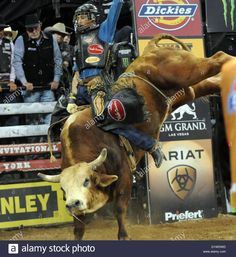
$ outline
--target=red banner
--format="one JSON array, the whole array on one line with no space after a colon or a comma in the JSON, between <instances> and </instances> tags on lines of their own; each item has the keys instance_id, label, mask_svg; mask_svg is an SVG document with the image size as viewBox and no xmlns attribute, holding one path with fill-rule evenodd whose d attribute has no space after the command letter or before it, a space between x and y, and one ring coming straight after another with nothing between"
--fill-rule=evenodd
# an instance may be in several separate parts
<instances>
[{"instance_id":1,"label":"red banner","mask_svg":"<svg viewBox=\"0 0 236 257\"><path fill-rule=\"evenodd\" d=\"M22 161L6 162L0 163L0 173L4 172L19 171L25 172L32 171L40 171L47 170L60 169L61 165L61 159L56 159L56 161L52 163L51 163L49 159L44 159L46 160L36 160Z\"/></svg>"}]
</instances>

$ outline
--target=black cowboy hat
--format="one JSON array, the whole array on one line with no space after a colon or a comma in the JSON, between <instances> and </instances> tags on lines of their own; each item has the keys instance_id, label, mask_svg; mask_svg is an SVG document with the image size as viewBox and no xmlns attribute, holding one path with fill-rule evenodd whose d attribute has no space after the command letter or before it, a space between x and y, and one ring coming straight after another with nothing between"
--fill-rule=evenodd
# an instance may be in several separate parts
<instances>
[{"instance_id":1,"label":"black cowboy hat","mask_svg":"<svg viewBox=\"0 0 236 257\"><path fill-rule=\"evenodd\" d=\"M0 16L0 28L4 29L5 28L9 26L10 25L5 24L5 21L3 16Z\"/></svg>"},{"instance_id":2,"label":"black cowboy hat","mask_svg":"<svg viewBox=\"0 0 236 257\"><path fill-rule=\"evenodd\" d=\"M25 26L26 28L35 27L39 25L41 23L39 19L37 14L30 14L26 16L25 19Z\"/></svg>"}]
</instances>

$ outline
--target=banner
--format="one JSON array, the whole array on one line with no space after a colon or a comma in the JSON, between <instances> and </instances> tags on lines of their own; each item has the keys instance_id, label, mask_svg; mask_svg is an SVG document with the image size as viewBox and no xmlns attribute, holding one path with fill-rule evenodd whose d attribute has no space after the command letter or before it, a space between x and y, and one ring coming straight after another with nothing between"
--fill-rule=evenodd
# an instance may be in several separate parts
<instances>
[{"instance_id":1,"label":"banner","mask_svg":"<svg viewBox=\"0 0 236 257\"><path fill-rule=\"evenodd\" d=\"M175 36L186 37L203 37L201 15L200 0L145 0L143 1L133 1L135 8L135 13L136 33L138 38L149 38L154 36L160 33L170 33Z\"/></svg>"},{"instance_id":2,"label":"banner","mask_svg":"<svg viewBox=\"0 0 236 257\"><path fill-rule=\"evenodd\" d=\"M161 128L160 139L162 141L168 141L173 140L171 141L184 140L205 139L209 139L212 137L212 133L210 119L210 113L209 102L204 102L201 98L192 102L186 103L188 104L183 105L171 113L167 119L164 123Z\"/></svg>"},{"instance_id":3,"label":"banner","mask_svg":"<svg viewBox=\"0 0 236 257\"><path fill-rule=\"evenodd\" d=\"M218 214L214 188L214 183L212 155L212 145L210 139L203 139L205 140L183 141L170 141L163 142L163 146L164 160L162 165L158 170L154 164L152 158L149 158L149 177L150 189L151 217L152 223L171 222L193 219L200 219L208 217L214 217Z\"/></svg>"},{"instance_id":4,"label":"banner","mask_svg":"<svg viewBox=\"0 0 236 257\"><path fill-rule=\"evenodd\" d=\"M236 0L207 0L205 1L206 9L206 18L207 32L211 33L214 32L231 32L235 33L236 29Z\"/></svg>"},{"instance_id":5,"label":"banner","mask_svg":"<svg viewBox=\"0 0 236 257\"><path fill-rule=\"evenodd\" d=\"M67 213L63 199L63 194L58 183L38 182L34 183L11 184L5 185L0 185L0 228L16 228L22 226L32 226L61 223L70 222L74 219Z\"/></svg>"},{"instance_id":6,"label":"banner","mask_svg":"<svg viewBox=\"0 0 236 257\"><path fill-rule=\"evenodd\" d=\"M199 57L204 57L205 54L203 53L205 52L204 47L204 43L202 39L198 38L181 38L181 42L182 40L188 47L193 54ZM181 46L175 42L174 42L170 40L162 40L157 44L161 47L166 47L181 48ZM145 47L148 44L149 40L141 39L139 40L138 41L139 52L140 56L142 54Z\"/></svg>"}]
</instances>

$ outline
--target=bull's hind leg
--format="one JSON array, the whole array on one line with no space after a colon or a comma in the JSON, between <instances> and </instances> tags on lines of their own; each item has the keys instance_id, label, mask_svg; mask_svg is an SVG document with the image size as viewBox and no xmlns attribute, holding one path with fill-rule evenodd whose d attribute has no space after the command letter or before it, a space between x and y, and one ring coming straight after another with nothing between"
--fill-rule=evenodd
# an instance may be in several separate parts
<instances>
[{"instance_id":1,"label":"bull's hind leg","mask_svg":"<svg viewBox=\"0 0 236 257\"><path fill-rule=\"evenodd\" d=\"M221 74L220 73L215 76L213 76L198 83L192 86L193 90L194 90L195 98L197 98L208 95L216 93L219 93L220 91Z\"/></svg>"},{"instance_id":2,"label":"bull's hind leg","mask_svg":"<svg viewBox=\"0 0 236 257\"><path fill-rule=\"evenodd\" d=\"M149 76L156 76L156 81L160 81L163 88L171 85L175 85L175 88L186 88L194 85L210 77L217 75L221 71L221 67L227 62L236 58L221 51L208 58L199 58L190 53L186 51L182 51L178 52L173 52L173 56L166 57L166 61L164 55L163 58L164 58L163 63L159 64L158 68L156 68L157 72L152 71ZM154 79L151 80L154 81Z\"/></svg>"},{"instance_id":3,"label":"bull's hind leg","mask_svg":"<svg viewBox=\"0 0 236 257\"><path fill-rule=\"evenodd\" d=\"M185 90L185 95L179 99L178 100L173 106L172 111L179 107L180 106L185 104L189 102L194 100L194 99L217 93L221 92L220 91L221 74L219 73L218 75L214 76L213 76L198 83L188 88L188 90Z\"/></svg>"},{"instance_id":4,"label":"bull's hind leg","mask_svg":"<svg viewBox=\"0 0 236 257\"><path fill-rule=\"evenodd\" d=\"M196 74L193 70L192 77L189 82L189 85L193 85L198 83L208 78L216 75L219 73L220 73L222 66L227 62L231 60L235 59L235 57L229 55L221 51L218 52L209 58L205 58L201 59L201 61L196 64Z\"/></svg>"}]
</instances>

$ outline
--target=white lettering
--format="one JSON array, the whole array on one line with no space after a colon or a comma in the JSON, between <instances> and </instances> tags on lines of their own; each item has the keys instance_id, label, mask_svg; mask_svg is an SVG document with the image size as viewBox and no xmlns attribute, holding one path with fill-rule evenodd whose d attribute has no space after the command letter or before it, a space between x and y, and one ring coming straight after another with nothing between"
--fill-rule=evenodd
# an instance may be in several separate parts
<instances>
[{"instance_id":1,"label":"white lettering","mask_svg":"<svg viewBox=\"0 0 236 257\"><path fill-rule=\"evenodd\" d=\"M165 221L170 221L168 220L175 221L183 220L198 219L202 219L203 217L203 210L199 210L195 212L189 212L187 209L185 212L177 214L170 212L166 212L165 215Z\"/></svg>"}]
</instances>

